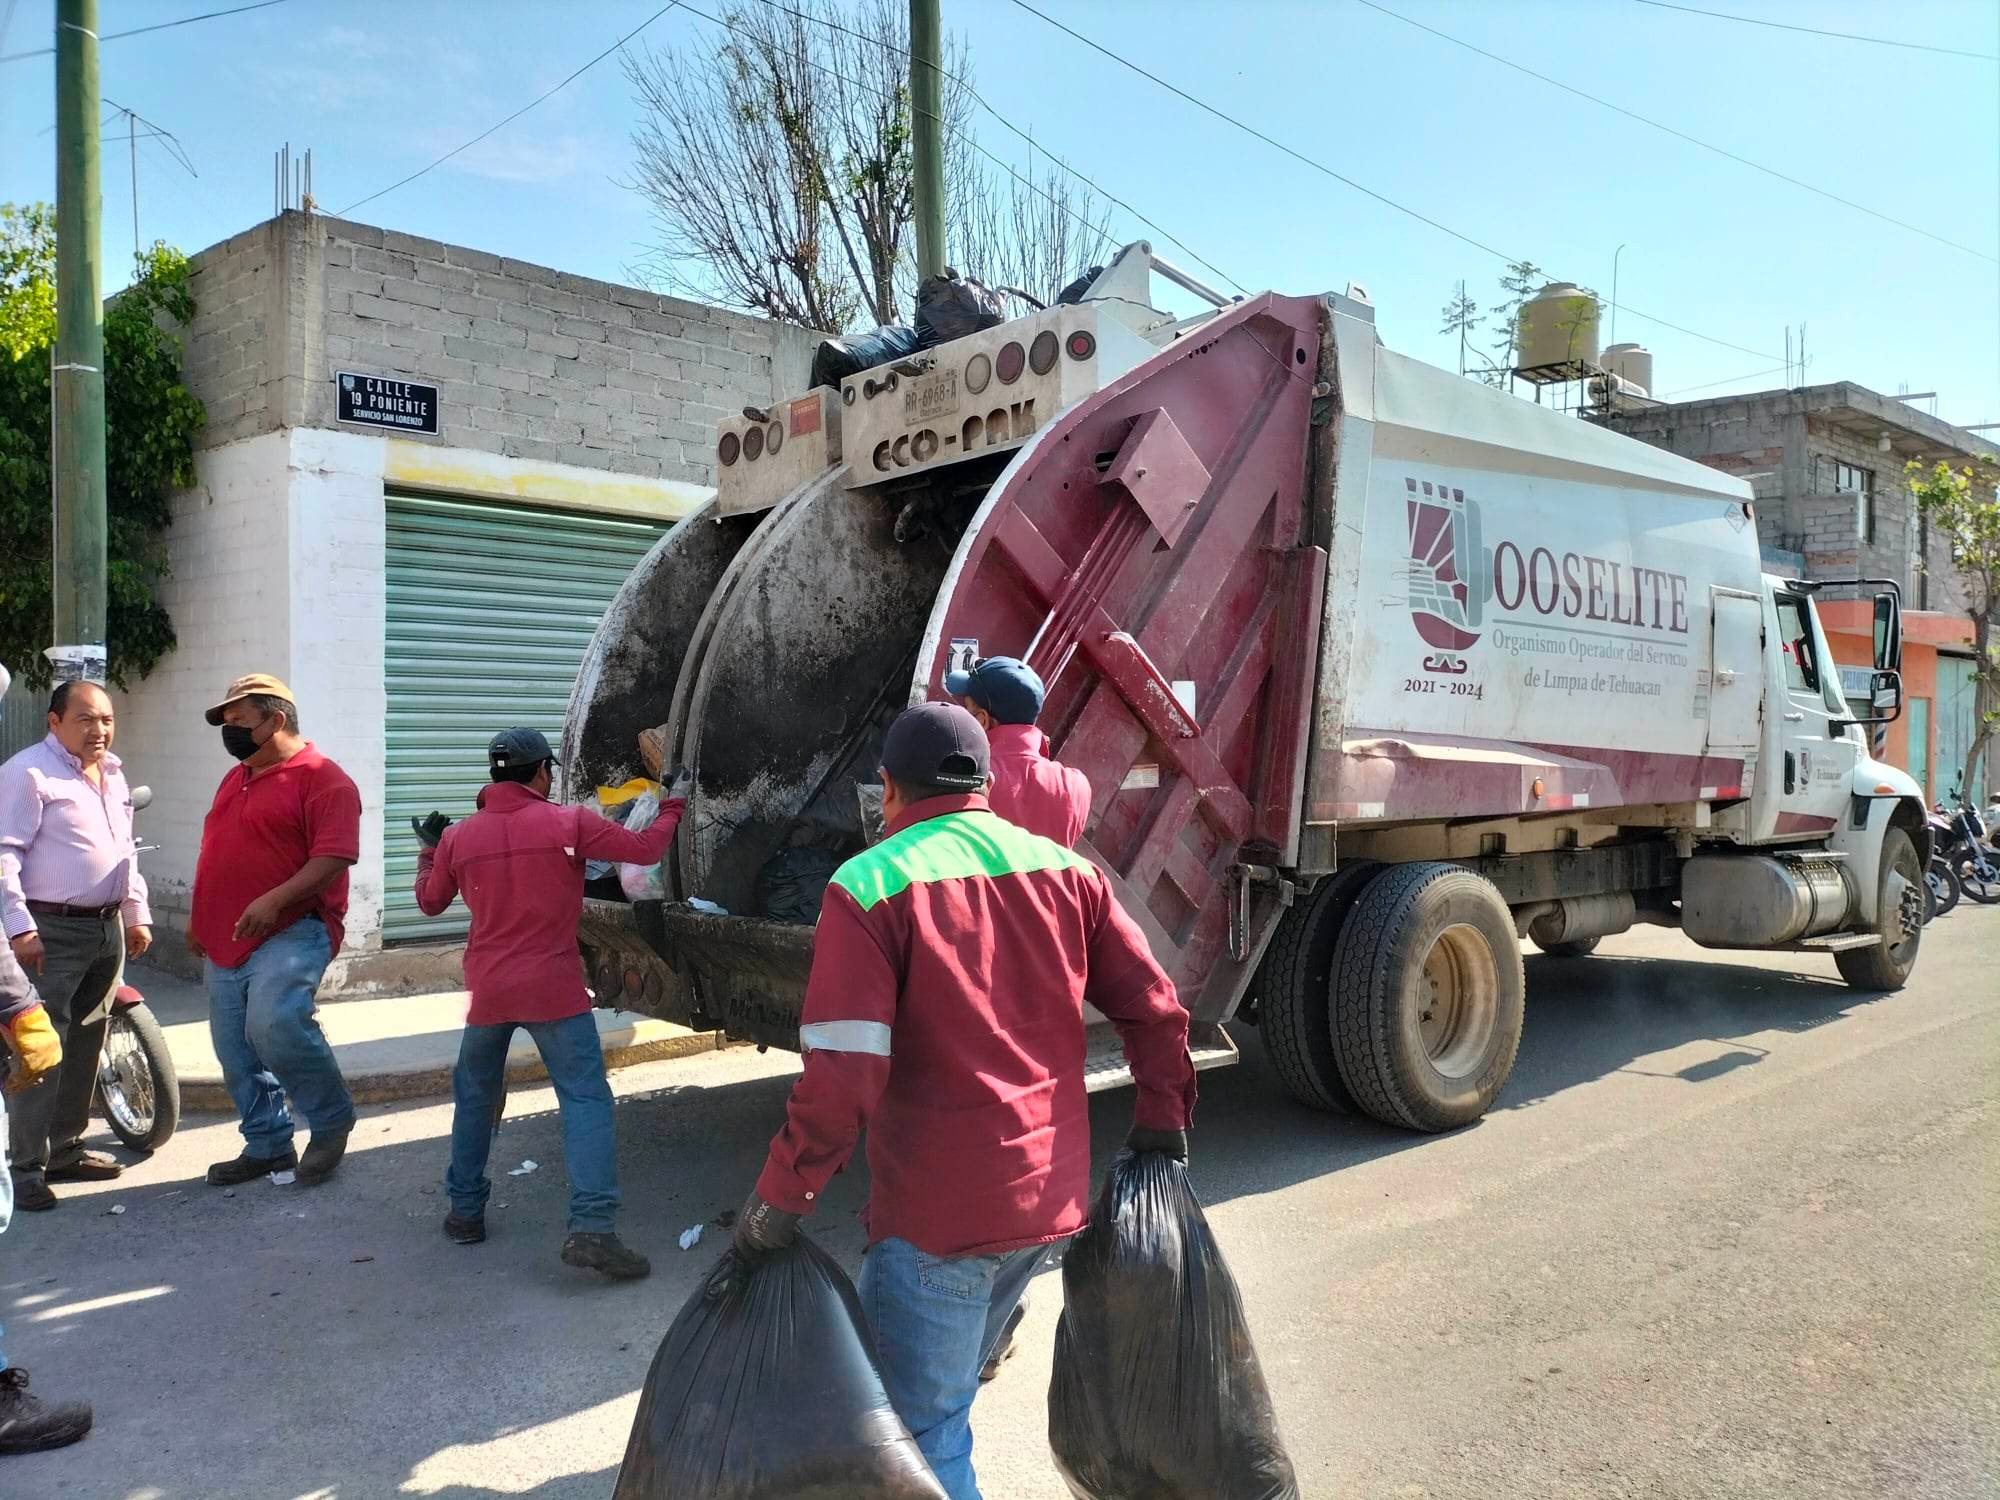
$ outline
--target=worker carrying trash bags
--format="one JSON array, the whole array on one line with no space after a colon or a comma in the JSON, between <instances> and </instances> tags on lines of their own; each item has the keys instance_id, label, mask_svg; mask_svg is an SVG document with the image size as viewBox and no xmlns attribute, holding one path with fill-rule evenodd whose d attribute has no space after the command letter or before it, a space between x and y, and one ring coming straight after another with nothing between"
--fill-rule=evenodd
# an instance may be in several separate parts
<instances>
[{"instance_id":1,"label":"worker carrying trash bags","mask_svg":"<svg viewBox=\"0 0 2000 1500\"><path fill-rule=\"evenodd\" d=\"M969 1419L981 1366L1046 1251L1086 1228L1091 1157L1084 1071L1086 1003L1117 1025L1137 1088L1134 1123L1085 1243L1088 1281L1065 1287L1091 1309L1058 1343L1073 1346L1069 1381L1115 1385L1051 1424L1111 1445L1106 1489L1082 1488L1071 1457L1057 1453L1085 1500L1296 1496L1234 1289L1184 1181L1195 1089L1186 1010L1104 878L1086 859L1000 819L988 808L989 746L978 721L957 704L929 703L903 712L882 746L884 838L837 870L821 907L803 1016L804 1071L723 1259L671 1328L650 1371L616 1491L619 1500L750 1500L796 1494L977 1500ZM798 1232L867 1128L872 1191L858 1294L836 1265ZM1259 1430L1252 1442L1172 1430L1185 1419ZM1148 1348L1158 1356L1154 1370L1106 1366ZM1237 1476L1212 1472L1218 1459L1249 1468Z\"/></svg>"}]
</instances>

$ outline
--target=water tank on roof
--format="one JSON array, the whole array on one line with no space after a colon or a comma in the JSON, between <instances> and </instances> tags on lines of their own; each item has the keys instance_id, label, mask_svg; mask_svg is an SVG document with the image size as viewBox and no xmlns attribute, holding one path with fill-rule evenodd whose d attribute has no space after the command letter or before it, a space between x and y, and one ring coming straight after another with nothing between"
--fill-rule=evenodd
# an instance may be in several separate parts
<instances>
[{"instance_id":1,"label":"water tank on roof","mask_svg":"<svg viewBox=\"0 0 2000 1500\"><path fill-rule=\"evenodd\" d=\"M1596 364L1599 348L1600 306L1595 296L1570 283L1551 283L1522 305L1518 314L1517 367L1525 370L1575 362Z\"/></svg>"},{"instance_id":2,"label":"water tank on roof","mask_svg":"<svg viewBox=\"0 0 2000 1500\"><path fill-rule=\"evenodd\" d=\"M1653 358L1649 350L1639 343L1617 343L1607 346L1602 352L1600 363L1607 372L1621 379L1626 386L1636 388L1637 394L1648 395L1653 387Z\"/></svg>"}]
</instances>

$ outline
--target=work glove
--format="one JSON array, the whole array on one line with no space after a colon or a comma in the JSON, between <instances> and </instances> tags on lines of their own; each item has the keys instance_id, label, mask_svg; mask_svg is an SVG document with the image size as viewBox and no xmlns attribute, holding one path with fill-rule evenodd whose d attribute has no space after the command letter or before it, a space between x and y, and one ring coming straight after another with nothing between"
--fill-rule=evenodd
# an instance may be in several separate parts
<instances>
[{"instance_id":1,"label":"work glove","mask_svg":"<svg viewBox=\"0 0 2000 1500\"><path fill-rule=\"evenodd\" d=\"M695 786L695 779L691 770L684 766L675 767L671 774L661 799L666 802L680 801L684 802L688 800Z\"/></svg>"},{"instance_id":2,"label":"work glove","mask_svg":"<svg viewBox=\"0 0 2000 1500\"><path fill-rule=\"evenodd\" d=\"M1135 1126L1127 1136L1126 1148L1136 1154L1152 1151L1161 1152L1184 1164L1188 1161L1188 1139L1186 1130L1161 1130Z\"/></svg>"},{"instance_id":3,"label":"work glove","mask_svg":"<svg viewBox=\"0 0 2000 1500\"><path fill-rule=\"evenodd\" d=\"M738 1215L733 1228L732 1246L741 1255L752 1262L793 1245L797 1237L802 1216L773 1207L753 1192Z\"/></svg>"},{"instance_id":4,"label":"work glove","mask_svg":"<svg viewBox=\"0 0 2000 1500\"><path fill-rule=\"evenodd\" d=\"M417 838L425 848L434 849L439 845L443 834L453 821L440 812L434 810L422 819L411 817L410 823Z\"/></svg>"},{"instance_id":5,"label":"work glove","mask_svg":"<svg viewBox=\"0 0 2000 1500\"><path fill-rule=\"evenodd\" d=\"M15 1064L8 1073L5 1092L16 1093L38 1084L45 1075L58 1066L63 1058L60 1039L50 1022L45 1008L38 1005L19 1015L8 1025L0 1029L15 1056Z\"/></svg>"}]
</instances>

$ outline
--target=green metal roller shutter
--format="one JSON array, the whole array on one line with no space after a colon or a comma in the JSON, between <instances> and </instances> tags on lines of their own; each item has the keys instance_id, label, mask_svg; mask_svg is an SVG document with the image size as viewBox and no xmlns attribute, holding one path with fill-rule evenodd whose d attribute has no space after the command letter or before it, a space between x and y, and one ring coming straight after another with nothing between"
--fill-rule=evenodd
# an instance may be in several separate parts
<instances>
[{"instance_id":1,"label":"green metal roller shutter","mask_svg":"<svg viewBox=\"0 0 2000 1500\"><path fill-rule=\"evenodd\" d=\"M436 920L422 916L412 896L417 846L408 821L435 808L462 819L485 782L485 746L498 728L519 724L540 728L556 745L576 671L597 624L627 576L665 529L662 524L553 510L391 494L386 501L386 643L387 732L384 942L449 939L462 935L468 923L461 905Z\"/></svg>"}]
</instances>

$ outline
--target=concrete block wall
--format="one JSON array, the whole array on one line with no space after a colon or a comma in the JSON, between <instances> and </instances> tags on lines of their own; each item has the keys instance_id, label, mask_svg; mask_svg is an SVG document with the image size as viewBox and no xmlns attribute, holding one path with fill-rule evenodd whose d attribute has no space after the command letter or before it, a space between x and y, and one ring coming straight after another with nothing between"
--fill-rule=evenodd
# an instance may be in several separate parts
<instances>
[{"instance_id":1,"label":"concrete block wall","mask_svg":"<svg viewBox=\"0 0 2000 1500\"><path fill-rule=\"evenodd\" d=\"M275 221L258 225L192 257L190 287L197 314L186 335L183 378L205 403L208 421L197 442L209 448L275 429L281 424L275 378L281 365L272 337L286 320L285 284L280 272Z\"/></svg>"}]
</instances>

